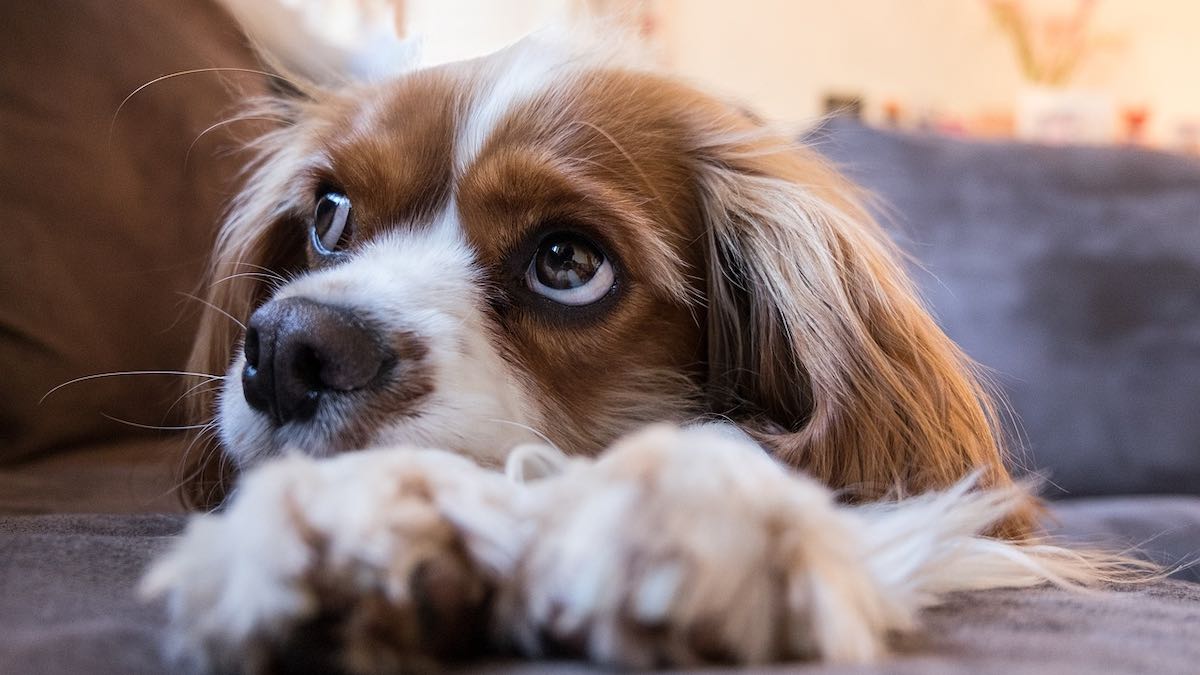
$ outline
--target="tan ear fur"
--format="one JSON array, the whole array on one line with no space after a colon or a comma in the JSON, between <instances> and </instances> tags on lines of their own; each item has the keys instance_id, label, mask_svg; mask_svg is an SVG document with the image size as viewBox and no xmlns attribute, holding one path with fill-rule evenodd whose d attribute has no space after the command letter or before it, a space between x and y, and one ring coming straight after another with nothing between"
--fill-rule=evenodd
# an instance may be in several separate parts
<instances>
[{"instance_id":1,"label":"tan ear fur","mask_svg":"<svg viewBox=\"0 0 1200 675\"><path fill-rule=\"evenodd\" d=\"M225 375L242 332L241 325L274 287L282 283L304 256L301 237L297 236L292 207L303 191L296 178L297 170L305 165L306 144L297 141L304 134L291 123L304 100L276 99L257 103L246 116L280 119L281 126L256 140L257 160L248 168L244 189L230 208L219 233L203 288L196 294L217 311L203 313L190 356L189 371ZM223 502L236 472L217 444L214 428L203 429L183 459L179 480L181 498L188 507L211 510ZM206 386L189 398L191 417L202 425L211 422L215 417L218 388Z\"/></svg>"},{"instance_id":2,"label":"tan ear fur","mask_svg":"<svg viewBox=\"0 0 1200 675\"><path fill-rule=\"evenodd\" d=\"M899 261L899 253L862 204L858 190L811 151L731 113L701 135L699 183L709 249L709 365L717 412L727 409L781 460L803 469L853 499L871 499L896 490L914 492L950 486L975 469L983 469L982 487L1010 485L994 403L977 376L975 367L937 325L925 309ZM1001 527L1003 534L1018 535L1030 529L1032 508Z\"/></svg>"}]
</instances>

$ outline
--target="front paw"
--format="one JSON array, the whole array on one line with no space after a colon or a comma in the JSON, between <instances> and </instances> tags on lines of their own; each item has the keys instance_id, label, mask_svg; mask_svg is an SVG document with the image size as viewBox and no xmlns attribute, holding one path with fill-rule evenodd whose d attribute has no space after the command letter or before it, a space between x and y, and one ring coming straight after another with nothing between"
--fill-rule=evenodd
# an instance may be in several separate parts
<instances>
[{"instance_id":1,"label":"front paw","mask_svg":"<svg viewBox=\"0 0 1200 675\"><path fill-rule=\"evenodd\" d=\"M906 626L912 617L891 603L863 564L867 556L854 516L837 508L829 492L814 482L786 471L749 442L705 429L681 431L662 426L624 440L594 464L572 467L562 477L533 487L538 535L520 566L508 609L514 640L526 653L568 652L620 667L688 666L714 662L755 663L788 658L817 658L845 662L868 662L881 654L886 632Z\"/></svg>"},{"instance_id":2,"label":"front paw","mask_svg":"<svg viewBox=\"0 0 1200 675\"><path fill-rule=\"evenodd\" d=\"M508 574L519 549L519 533L512 513L513 485L461 458L435 451L378 450L356 453L325 461L288 457L249 474L227 512L196 517L174 549L155 564L142 585L147 597L166 596L173 651L197 669L231 672L338 672L369 673L426 668L435 661L464 654L485 644L491 596L497 580Z\"/></svg>"}]
</instances>

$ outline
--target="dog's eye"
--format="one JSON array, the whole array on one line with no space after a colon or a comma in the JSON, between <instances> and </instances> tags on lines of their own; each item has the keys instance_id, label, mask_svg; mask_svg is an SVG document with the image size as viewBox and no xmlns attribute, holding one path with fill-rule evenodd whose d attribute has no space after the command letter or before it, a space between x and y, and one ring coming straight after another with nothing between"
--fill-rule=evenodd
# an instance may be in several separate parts
<instances>
[{"instance_id":1,"label":"dog's eye","mask_svg":"<svg viewBox=\"0 0 1200 675\"><path fill-rule=\"evenodd\" d=\"M526 280L531 290L561 304L577 306L590 304L605 296L613 286L614 276L612 265L596 245L581 236L570 233L558 233L544 237L527 270Z\"/></svg>"},{"instance_id":2,"label":"dog's eye","mask_svg":"<svg viewBox=\"0 0 1200 675\"><path fill-rule=\"evenodd\" d=\"M349 243L352 233L351 210L351 202L344 194L329 192L320 197L317 203L310 234L313 247L319 254L330 255L345 247Z\"/></svg>"}]
</instances>

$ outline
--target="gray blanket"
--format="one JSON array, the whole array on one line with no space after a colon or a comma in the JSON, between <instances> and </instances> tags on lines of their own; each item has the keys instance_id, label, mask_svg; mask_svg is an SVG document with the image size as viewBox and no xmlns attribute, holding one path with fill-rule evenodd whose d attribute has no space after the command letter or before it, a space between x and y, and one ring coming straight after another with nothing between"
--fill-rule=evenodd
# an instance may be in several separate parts
<instances>
[{"instance_id":1,"label":"gray blanket","mask_svg":"<svg viewBox=\"0 0 1200 675\"><path fill-rule=\"evenodd\" d=\"M183 526L180 515L106 516L53 516L0 517L0 674L127 674L171 672L157 649L163 618L161 607L140 605L132 591L145 565ZM1169 581L1134 590L1083 595L1048 589L963 594L925 616L926 630L900 640L898 656L872 669L793 664L759 669L763 672L858 673L1131 673L1195 673L1200 662L1200 585L1179 581ZM583 664L492 661L463 667L472 672L509 673L596 672ZM1104 518L1096 515L1077 535L1087 539L1099 539ZM1188 507L1173 504L1174 515L1186 510L1193 519L1200 511L1195 499ZM1078 513L1062 520L1088 520Z\"/></svg>"}]
</instances>

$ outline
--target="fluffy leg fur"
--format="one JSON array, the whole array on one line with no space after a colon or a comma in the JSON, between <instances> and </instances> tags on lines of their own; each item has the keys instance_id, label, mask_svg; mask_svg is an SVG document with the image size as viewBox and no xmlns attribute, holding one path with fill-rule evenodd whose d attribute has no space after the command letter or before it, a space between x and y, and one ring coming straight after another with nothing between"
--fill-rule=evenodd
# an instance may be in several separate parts
<instances>
[{"instance_id":1,"label":"fluffy leg fur","mask_svg":"<svg viewBox=\"0 0 1200 675\"><path fill-rule=\"evenodd\" d=\"M919 611L953 591L1054 583L1074 589L1147 575L1149 567L1039 543L1003 541L979 535L1022 504L1022 490L973 491L970 477L950 490L869 506L840 506L826 487L784 468L746 439L709 428L656 427L622 440L597 461L570 460L542 451L520 451L510 466L510 476L540 477L522 484L443 452L403 449L366 451L321 462L289 458L252 473L225 515L197 517L177 547L155 566L144 583L149 595L166 595L177 647L203 665L250 672L285 665L317 630L322 657L345 672L377 673L423 666L482 644L509 647L532 656L567 653L622 667L762 662L795 658L864 664L886 655L889 634L915 629Z\"/></svg>"},{"instance_id":2,"label":"fluffy leg fur","mask_svg":"<svg viewBox=\"0 0 1200 675\"><path fill-rule=\"evenodd\" d=\"M153 566L142 583L145 597L166 596L170 625L168 649L189 670L231 672L327 672L372 673L424 670L439 660L472 654L484 644L490 598L500 581L510 576L525 539L515 515L516 485L501 475L483 469L459 456L433 450L369 450L322 462L296 456L277 461L249 474L226 512L195 517L176 546Z\"/></svg>"}]
</instances>

